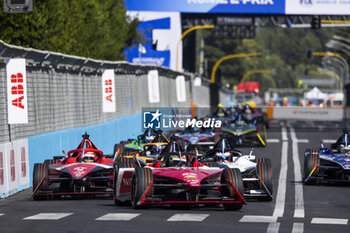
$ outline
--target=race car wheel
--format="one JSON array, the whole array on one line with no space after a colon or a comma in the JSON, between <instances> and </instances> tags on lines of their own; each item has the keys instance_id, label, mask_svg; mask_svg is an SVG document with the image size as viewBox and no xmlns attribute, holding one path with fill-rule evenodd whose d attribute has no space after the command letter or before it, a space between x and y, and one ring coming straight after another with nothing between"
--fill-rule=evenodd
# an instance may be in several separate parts
<instances>
[{"instance_id":1,"label":"race car wheel","mask_svg":"<svg viewBox=\"0 0 350 233\"><path fill-rule=\"evenodd\" d=\"M132 178L132 179L131 202L133 207L136 209L137 208L147 208L148 206L144 204L141 205L137 203L143 198L143 196L144 192L148 189L151 184L153 180L153 176L152 171L150 168L145 168L137 167L136 169L135 167L135 172ZM153 196L152 195L153 191L152 187L146 195L145 198Z\"/></svg>"},{"instance_id":2,"label":"race car wheel","mask_svg":"<svg viewBox=\"0 0 350 233\"><path fill-rule=\"evenodd\" d=\"M121 157L117 164L118 166L118 168L133 168L135 167L134 160L133 158L129 158Z\"/></svg>"},{"instance_id":3,"label":"race car wheel","mask_svg":"<svg viewBox=\"0 0 350 233\"><path fill-rule=\"evenodd\" d=\"M271 160L270 158L256 158L255 161L255 163L260 163L258 162L262 163L263 162L267 164L267 167L268 165L271 169L271 176L273 179L273 173L272 169Z\"/></svg>"},{"instance_id":4,"label":"race car wheel","mask_svg":"<svg viewBox=\"0 0 350 233\"><path fill-rule=\"evenodd\" d=\"M49 173L48 168L48 164L42 163L36 163L35 165L34 163L33 176L33 193L36 189L36 193L47 190L48 186L48 181L45 180L45 179L42 181L43 178L48 177ZM34 200L39 200L48 198L47 197L47 196L34 194L33 197Z\"/></svg>"},{"instance_id":5,"label":"race car wheel","mask_svg":"<svg viewBox=\"0 0 350 233\"><path fill-rule=\"evenodd\" d=\"M115 144L114 146L114 150L113 154L117 160L121 157L124 151L124 144L125 144L124 142L120 142L120 144Z\"/></svg>"},{"instance_id":6,"label":"race car wheel","mask_svg":"<svg viewBox=\"0 0 350 233\"><path fill-rule=\"evenodd\" d=\"M307 184L313 185L318 183L318 180L316 179L310 179L310 178L315 177L317 177L319 173L319 169L318 167L320 164L320 160L319 156L318 151L317 149L309 149L305 151L304 162L304 174L303 181ZM316 168L310 177L308 176L310 175L312 171L315 167L317 167ZM309 178L307 181L305 180L309 177Z\"/></svg>"},{"instance_id":7,"label":"race car wheel","mask_svg":"<svg viewBox=\"0 0 350 233\"><path fill-rule=\"evenodd\" d=\"M271 160L267 158L258 158L257 161L256 170L256 174L260 177L260 181L258 181L258 188L262 190L268 189L267 190L272 196L273 192L272 173ZM257 198L260 200L267 201L271 201L272 199L273 198L269 195L266 196Z\"/></svg>"},{"instance_id":8,"label":"race car wheel","mask_svg":"<svg viewBox=\"0 0 350 233\"><path fill-rule=\"evenodd\" d=\"M44 161L44 164L48 164L48 165L57 163L58 161L59 163L59 159L48 159Z\"/></svg>"},{"instance_id":9,"label":"race car wheel","mask_svg":"<svg viewBox=\"0 0 350 233\"><path fill-rule=\"evenodd\" d=\"M238 195L233 187L232 187L231 183L233 184L242 197L243 197L244 193L244 189L242 177L240 170L236 168L226 168L223 172L221 182L227 185L227 186L222 188L221 191L222 196L226 196L230 198L234 198L239 201ZM243 203L224 203L223 205L225 210L240 210L242 207Z\"/></svg>"}]
</instances>

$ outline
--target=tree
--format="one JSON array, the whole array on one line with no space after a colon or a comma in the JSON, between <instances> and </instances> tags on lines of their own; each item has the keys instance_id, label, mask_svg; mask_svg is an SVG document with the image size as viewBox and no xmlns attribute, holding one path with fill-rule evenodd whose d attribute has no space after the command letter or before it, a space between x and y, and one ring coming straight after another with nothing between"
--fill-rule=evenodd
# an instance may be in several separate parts
<instances>
[{"instance_id":1,"label":"tree","mask_svg":"<svg viewBox=\"0 0 350 233\"><path fill-rule=\"evenodd\" d=\"M0 39L8 43L21 46L70 54L98 59L109 60L119 60L124 59L122 53L123 49L140 35L135 31L139 23L136 19L132 20L126 15L126 11L123 0L91 0L87 1L81 0L36 0L34 3L34 12L30 14L7 14L0 11ZM0 0L0 4L3 5L3 0Z\"/></svg>"}]
</instances>

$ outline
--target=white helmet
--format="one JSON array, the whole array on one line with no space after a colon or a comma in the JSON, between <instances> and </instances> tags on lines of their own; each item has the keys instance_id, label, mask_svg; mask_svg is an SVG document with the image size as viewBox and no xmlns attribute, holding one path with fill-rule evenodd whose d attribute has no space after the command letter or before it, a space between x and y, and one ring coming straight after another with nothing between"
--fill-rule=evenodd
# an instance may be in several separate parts
<instances>
[{"instance_id":1,"label":"white helmet","mask_svg":"<svg viewBox=\"0 0 350 233\"><path fill-rule=\"evenodd\" d=\"M340 150L342 153L346 153L346 154L350 153L350 144L346 146L343 144L340 145Z\"/></svg>"},{"instance_id":2,"label":"white helmet","mask_svg":"<svg viewBox=\"0 0 350 233\"><path fill-rule=\"evenodd\" d=\"M94 162L95 156L94 152L87 152L83 154L82 159L83 162L88 163Z\"/></svg>"}]
</instances>

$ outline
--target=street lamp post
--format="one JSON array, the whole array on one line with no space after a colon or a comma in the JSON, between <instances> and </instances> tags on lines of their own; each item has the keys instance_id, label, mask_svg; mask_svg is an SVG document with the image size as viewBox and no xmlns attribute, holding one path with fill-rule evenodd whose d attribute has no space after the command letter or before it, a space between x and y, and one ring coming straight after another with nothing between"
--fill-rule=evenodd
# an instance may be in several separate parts
<instances>
[{"instance_id":1,"label":"street lamp post","mask_svg":"<svg viewBox=\"0 0 350 233\"><path fill-rule=\"evenodd\" d=\"M218 67L223 61L234 58L240 58L256 56L260 56L261 54L260 52L256 52L254 53L249 53L233 54L225 56L218 60L215 64L212 71L211 78L211 83L215 83L215 74Z\"/></svg>"},{"instance_id":2,"label":"street lamp post","mask_svg":"<svg viewBox=\"0 0 350 233\"><path fill-rule=\"evenodd\" d=\"M255 70L251 70L246 73L242 78L240 82L241 83L243 83L247 78L249 76L256 73L269 74L273 73L272 72L272 70L268 70L264 69L266 70L261 69L257 69Z\"/></svg>"},{"instance_id":3,"label":"street lamp post","mask_svg":"<svg viewBox=\"0 0 350 233\"><path fill-rule=\"evenodd\" d=\"M339 53L325 52L313 52L313 56L318 56L329 57L333 57L334 59L338 59L338 61L340 61L344 64L345 70L345 77L343 77L343 84L345 85L349 80L349 68L347 62Z\"/></svg>"},{"instance_id":4,"label":"street lamp post","mask_svg":"<svg viewBox=\"0 0 350 233\"><path fill-rule=\"evenodd\" d=\"M205 25L201 26L196 26L188 29L184 32L183 33L177 44L176 53L176 70L179 71L178 62L179 64L178 60L179 54L179 49L181 42L187 34L188 34L193 31L200 29L212 29L216 26L212 25Z\"/></svg>"},{"instance_id":5,"label":"street lamp post","mask_svg":"<svg viewBox=\"0 0 350 233\"><path fill-rule=\"evenodd\" d=\"M343 85L341 78L335 73L335 72L327 70L320 70L316 71L309 71L309 74L314 75L329 76L334 77L338 80L339 84L340 93L341 91L342 93Z\"/></svg>"}]
</instances>

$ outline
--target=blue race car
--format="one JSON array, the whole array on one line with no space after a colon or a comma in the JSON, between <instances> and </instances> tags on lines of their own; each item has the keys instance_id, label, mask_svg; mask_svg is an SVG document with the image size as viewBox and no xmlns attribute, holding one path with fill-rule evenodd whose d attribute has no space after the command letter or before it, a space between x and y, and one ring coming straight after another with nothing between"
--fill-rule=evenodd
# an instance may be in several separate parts
<instances>
[{"instance_id":1,"label":"blue race car","mask_svg":"<svg viewBox=\"0 0 350 233\"><path fill-rule=\"evenodd\" d=\"M199 150L202 151L206 151L211 148L215 145L215 134L212 129L204 129L188 128L188 129L182 132L176 133L175 136L177 136L182 143L183 145L186 149L188 151L195 147Z\"/></svg>"},{"instance_id":2,"label":"blue race car","mask_svg":"<svg viewBox=\"0 0 350 233\"><path fill-rule=\"evenodd\" d=\"M303 179L305 184L331 183L344 184L350 184L350 136L348 130L344 130L343 133L337 141L336 143L332 144L330 148L325 148L322 143L320 149L306 149L304 156L304 177Z\"/></svg>"}]
</instances>

